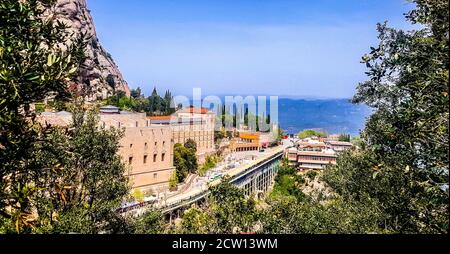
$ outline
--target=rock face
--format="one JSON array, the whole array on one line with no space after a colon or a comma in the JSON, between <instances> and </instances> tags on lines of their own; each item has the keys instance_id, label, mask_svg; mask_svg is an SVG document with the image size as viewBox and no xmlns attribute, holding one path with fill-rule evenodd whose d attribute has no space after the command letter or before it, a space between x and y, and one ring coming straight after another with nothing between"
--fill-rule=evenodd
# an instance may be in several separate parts
<instances>
[{"instance_id":1,"label":"rock face","mask_svg":"<svg viewBox=\"0 0 450 254\"><path fill-rule=\"evenodd\" d=\"M78 80L84 84L88 84L92 91L89 96L89 99L94 100L98 98L105 98L112 93L113 89L124 91L127 95L131 94L127 83L124 79L117 66L114 62L111 56L101 45L97 37L96 32L90 12L87 8L86 0L57 0L55 8L50 10L57 19L64 22L70 27L70 31L76 34L84 33L91 38L86 48L87 59L85 63L85 68Z\"/></svg>"}]
</instances>

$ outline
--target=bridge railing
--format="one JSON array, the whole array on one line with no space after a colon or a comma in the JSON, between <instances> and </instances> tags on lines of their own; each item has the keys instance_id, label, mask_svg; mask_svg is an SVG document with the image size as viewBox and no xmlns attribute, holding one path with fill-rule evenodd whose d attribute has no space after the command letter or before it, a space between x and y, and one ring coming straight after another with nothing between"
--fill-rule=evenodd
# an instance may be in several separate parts
<instances>
[{"instance_id":1,"label":"bridge railing","mask_svg":"<svg viewBox=\"0 0 450 254\"><path fill-rule=\"evenodd\" d=\"M184 206L196 201L208 195L209 191L207 189L206 191L195 194L179 200L175 202L168 204L170 205L159 207L164 211L170 211L175 209L176 208Z\"/></svg>"},{"instance_id":2,"label":"bridge railing","mask_svg":"<svg viewBox=\"0 0 450 254\"><path fill-rule=\"evenodd\" d=\"M285 149L277 149L266 157L260 158L250 164L244 165L233 170L225 175L231 176L230 182L234 182L255 169L256 168L280 155ZM194 202L201 198L205 197L209 192L209 188L198 193L179 200L171 203L167 205L159 206L155 206L162 210L167 212ZM218 179L210 182L209 186L216 186L221 183L222 179Z\"/></svg>"},{"instance_id":3,"label":"bridge railing","mask_svg":"<svg viewBox=\"0 0 450 254\"><path fill-rule=\"evenodd\" d=\"M269 155L266 157L260 158L253 162L249 164L234 169L227 173L227 175L231 178L230 182L233 182L241 177L246 174L252 171L256 168L265 163L269 160L271 160L275 157L280 156L280 154L285 150L282 148L278 148ZM219 179L210 183L211 186L215 186L219 184L220 184L221 180Z\"/></svg>"},{"instance_id":4,"label":"bridge railing","mask_svg":"<svg viewBox=\"0 0 450 254\"><path fill-rule=\"evenodd\" d=\"M252 171L256 168L280 155L283 150L278 150L278 149L272 153L267 157L261 158L251 164L240 167L238 171L235 171L227 175L231 177L230 182L234 182L240 178L244 175ZM200 198L206 196L209 192L208 188L207 190L203 191L199 193L180 200L170 204L166 206L161 207L164 211L169 211L178 207L186 205L196 201ZM210 183L210 186L215 186L221 183L221 179L218 179Z\"/></svg>"}]
</instances>

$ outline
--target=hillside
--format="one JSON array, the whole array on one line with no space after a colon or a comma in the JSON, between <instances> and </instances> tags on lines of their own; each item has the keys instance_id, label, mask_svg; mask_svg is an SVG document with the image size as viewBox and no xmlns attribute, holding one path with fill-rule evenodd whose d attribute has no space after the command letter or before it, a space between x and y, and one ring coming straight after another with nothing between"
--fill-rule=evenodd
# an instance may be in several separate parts
<instances>
[{"instance_id":1,"label":"hillside","mask_svg":"<svg viewBox=\"0 0 450 254\"><path fill-rule=\"evenodd\" d=\"M49 11L59 20L70 26L69 30L75 34L85 33L90 39L86 50L87 58L83 72L76 82L87 84L92 88L92 99L99 97L105 97L113 91L113 89L124 91L127 95L130 93L128 85L111 56L102 46L98 39L92 17L88 8L85 0L57 0L55 8Z\"/></svg>"}]
</instances>

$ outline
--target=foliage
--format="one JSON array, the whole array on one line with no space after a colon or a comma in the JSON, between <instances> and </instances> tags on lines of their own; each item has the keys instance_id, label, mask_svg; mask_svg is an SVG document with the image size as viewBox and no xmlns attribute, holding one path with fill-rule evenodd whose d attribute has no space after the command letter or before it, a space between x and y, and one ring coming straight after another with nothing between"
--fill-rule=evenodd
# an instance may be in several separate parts
<instances>
[{"instance_id":1,"label":"foliage","mask_svg":"<svg viewBox=\"0 0 450 254\"><path fill-rule=\"evenodd\" d=\"M278 126L277 130L278 130L277 136L276 139L277 142L281 142L281 141L285 136L286 134L284 130Z\"/></svg>"},{"instance_id":2,"label":"foliage","mask_svg":"<svg viewBox=\"0 0 450 254\"><path fill-rule=\"evenodd\" d=\"M223 127L224 128L237 128L242 127L242 125L246 126L249 130L254 131L262 131L266 132L269 131L270 118L270 114L264 115L266 114L257 115L253 112L249 112L249 108L247 106L244 111L244 115L237 113L234 108L234 112L230 112L224 105L222 105L221 116L217 116L216 124L218 124L217 128ZM243 119L243 122L240 122L240 119Z\"/></svg>"},{"instance_id":3,"label":"foliage","mask_svg":"<svg viewBox=\"0 0 450 254\"><path fill-rule=\"evenodd\" d=\"M305 179L300 175L298 173L295 169L286 165L282 165L279 169L276 177L275 178L275 182L271 196L274 197L280 196L283 197L292 197L298 200L302 200L306 198L305 194L301 190L302 185L305 183Z\"/></svg>"},{"instance_id":4,"label":"foliage","mask_svg":"<svg viewBox=\"0 0 450 254\"><path fill-rule=\"evenodd\" d=\"M47 127L39 131L41 140L32 143L28 150L28 159L22 163L28 166L28 173L20 180L26 180L23 187L15 178L9 183L18 189L4 193L10 197L17 197L18 203L13 205L6 227L15 228L17 232L48 233L46 232L61 233L77 232L82 233L98 233L104 231L115 231L120 225L121 218L114 211L120 204L128 192L128 183L125 174L125 167L118 154L119 142L122 134L118 131L99 129L97 113L90 111L86 114L79 105L73 109L73 123L69 128L55 127L51 128Z\"/></svg>"},{"instance_id":5,"label":"foliage","mask_svg":"<svg viewBox=\"0 0 450 254\"><path fill-rule=\"evenodd\" d=\"M61 137L61 133L56 134L56 141L59 145L53 144L53 150L42 158L47 158L54 153L60 157L54 163L61 165L61 175L52 177L45 181L49 184L59 183L63 186L56 185L54 193L42 193L40 199L49 203L37 208L39 215L52 214L62 219L54 224L54 232L61 232L98 233L102 231L114 230L112 221L120 220L114 212L128 192L128 180L125 176L125 167L118 154L119 144L122 133L116 130L98 129L98 115L90 110L85 117L85 113L77 108L74 109L72 131ZM51 197L46 201L47 194ZM52 190L47 186L48 191Z\"/></svg>"},{"instance_id":6,"label":"foliage","mask_svg":"<svg viewBox=\"0 0 450 254\"><path fill-rule=\"evenodd\" d=\"M306 174L306 176L310 179L315 179L318 174L317 171L313 170L309 170Z\"/></svg>"},{"instance_id":7,"label":"foliage","mask_svg":"<svg viewBox=\"0 0 450 254\"><path fill-rule=\"evenodd\" d=\"M48 184L51 192L57 188L62 187L59 182L46 182L42 180L59 174L60 166L51 164L54 160L54 156L42 158L49 155L53 148L49 144L55 136L48 136L45 129L40 128L35 121L35 112L30 110L30 104L40 102L45 98L53 96L57 99L65 98L69 96L68 82L76 80L78 72L82 71L85 57L84 52L87 38L83 35L75 38L63 23L56 21L54 17L43 18L45 9L55 6L55 0L31 0L27 1L5 0L0 4L0 21L2 25L0 31L0 162L0 204L1 228L7 231L26 232L46 227L45 219L36 216L40 211L35 210L46 201L40 199L44 189ZM53 222L52 216L47 213L46 218L49 222Z\"/></svg>"},{"instance_id":8,"label":"foliage","mask_svg":"<svg viewBox=\"0 0 450 254\"><path fill-rule=\"evenodd\" d=\"M349 142L351 141L351 137L350 134L340 134L339 137L339 139L337 140L345 142Z\"/></svg>"},{"instance_id":9,"label":"foliage","mask_svg":"<svg viewBox=\"0 0 450 254\"><path fill-rule=\"evenodd\" d=\"M209 215L207 211L201 209L196 207L193 207L184 212L182 216L182 221L180 229L178 229L180 233L187 234L205 234L209 233L214 232L212 227L215 223L211 216Z\"/></svg>"},{"instance_id":10,"label":"foliage","mask_svg":"<svg viewBox=\"0 0 450 254\"><path fill-rule=\"evenodd\" d=\"M226 137L226 134L224 129L223 129L219 131L214 131L214 139L215 143L218 143L219 142Z\"/></svg>"},{"instance_id":11,"label":"foliage","mask_svg":"<svg viewBox=\"0 0 450 254\"><path fill-rule=\"evenodd\" d=\"M132 89L130 92L131 97L135 99L141 98L142 94L143 95L140 87L136 88L138 89Z\"/></svg>"},{"instance_id":12,"label":"foliage","mask_svg":"<svg viewBox=\"0 0 450 254\"><path fill-rule=\"evenodd\" d=\"M360 136L353 136L350 141L354 146L358 147L362 147L363 145L362 140Z\"/></svg>"},{"instance_id":13,"label":"foliage","mask_svg":"<svg viewBox=\"0 0 450 254\"><path fill-rule=\"evenodd\" d=\"M182 217L183 221L179 230L184 233L227 233L250 232L254 231L255 222L257 219L258 214L254 200L246 198L241 190L234 186L225 178L222 183L217 186L211 188L211 192L208 198L207 204L204 209L193 208L187 211Z\"/></svg>"},{"instance_id":14,"label":"foliage","mask_svg":"<svg viewBox=\"0 0 450 254\"><path fill-rule=\"evenodd\" d=\"M164 218L162 214L158 211L149 211L144 214L145 215L140 216L137 220L131 220L131 221L127 223L133 227L133 233L142 234L160 234L164 232L166 226Z\"/></svg>"},{"instance_id":15,"label":"foliage","mask_svg":"<svg viewBox=\"0 0 450 254\"><path fill-rule=\"evenodd\" d=\"M175 170L170 177L169 182L169 189L173 191L174 190L176 189L178 183L179 183L178 181L177 170Z\"/></svg>"},{"instance_id":16,"label":"foliage","mask_svg":"<svg viewBox=\"0 0 450 254\"><path fill-rule=\"evenodd\" d=\"M217 163L220 162L221 158L219 156L215 155L208 155L207 157L206 155L205 161L201 167L199 168L198 173L200 176L204 176L207 171L215 167L216 167Z\"/></svg>"},{"instance_id":17,"label":"foliage","mask_svg":"<svg viewBox=\"0 0 450 254\"><path fill-rule=\"evenodd\" d=\"M322 131L308 130L303 130L297 134L299 138L304 139L304 138L317 137L326 137L327 135L328 134Z\"/></svg>"},{"instance_id":18,"label":"foliage","mask_svg":"<svg viewBox=\"0 0 450 254\"><path fill-rule=\"evenodd\" d=\"M45 112L46 107L44 103L36 103L35 105L35 109L37 113Z\"/></svg>"},{"instance_id":19,"label":"foliage","mask_svg":"<svg viewBox=\"0 0 450 254\"><path fill-rule=\"evenodd\" d=\"M195 173L197 170L198 166L196 154L194 149L188 148L180 144L175 144L174 147L174 165L176 169L177 181L178 182L183 182L186 177L187 177L189 173Z\"/></svg>"},{"instance_id":20,"label":"foliage","mask_svg":"<svg viewBox=\"0 0 450 254\"><path fill-rule=\"evenodd\" d=\"M294 195L300 188L291 188L286 194L278 195L272 195L265 199L266 207L258 208L254 200L244 196L243 191L232 185L226 180L220 184L212 188L211 193L203 207L194 207L186 211L182 216L182 223L174 233L231 233L248 232L276 234L285 233L315 233L389 233L389 231L379 228L378 222L384 219L376 200L366 199L364 203L351 200L345 200L338 196L326 199L326 202L319 202L309 198L304 194L295 199ZM295 175L295 170L287 167L282 170L281 177L277 177L276 186L284 185L284 176Z\"/></svg>"},{"instance_id":21,"label":"foliage","mask_svg":"<svg viewBox=\"0 0 450 254\"><path fill-rule=\"evenodd\" d=\"M269 200L269 208L261 211L260 220L262 227L262 233L271 234L306 234L343 233L381 233L386 232L379 229L376 222L380 215L379 210L377 205L369 200L363 204L359 202L355 203L348 200L344 200L340 198L331 199L326 203L319 203L308 200L299 201L294 199L280 197Z\"/></svg>"},{"instance_id":22,"label":"foliage","mask_svg":"<svg viewBox=\"0 0 450 254\"><path fill-rule=\"evenodd\" d=\"M449 111L448 88L449 51L448 42L449 35L448 24L448 0L416 0L417 8L405 15L412 24L419 23L422 29L415 31L404 31L390 28L385 24L378 24L380 44L362 58L367 67L369 80L358 85L358 91L353 100L358 103L365 103L375 109L375 113L370 117L362 134L362 150L347 153L340 157L338 164L328 172L325 179L345 200L355 200L362 203L361 197L366 197L378 201L385 219L379 222L381 227L393 232L406 233L448 233L448 168L449 162L448 123Z\"/></svg>"},{"instance_id":23,"label":"foliage","mask_svg":"<svg viewBox=\"0 0 450 254\"><path fill-rule=\"evenodd\" d=\"M158 95L156 88L154 88L151 96L145 97L139 86L137 89L132 89L130 93L131 93L131 97L126 96L126 94L122 91L115 91L113 95L109 97L106 101L107 104L119 107L122 110L128 110L138 112L146 112L149 116L158 115L169 115L175 113L175 108L171 105L173 98L170 91L167 90L163 98Z\"/></svg>"},{"instance_id":24,"label":"foliage","mask_svg":"<svg viewBox=\"0 0 450 254\"><path fill-rule=\"evenodd\" d=\"M188 149L193 150L195 152L197 152L197 145L195 141L191 139L187 139L185 143L184 142L184 147Z\"/></svg>"},{"instance_id":25,"label":"foliage","mask_svg":"<svg viewBox=\"0 0 450 254\"><path fill-rule=\"evenodd\" d=\"M143 202L144 200L144 196L145 196L143 192L138 188L136 189L134 189L132 194L134 199L139 202Z\"/></svg>"}]
</instances>

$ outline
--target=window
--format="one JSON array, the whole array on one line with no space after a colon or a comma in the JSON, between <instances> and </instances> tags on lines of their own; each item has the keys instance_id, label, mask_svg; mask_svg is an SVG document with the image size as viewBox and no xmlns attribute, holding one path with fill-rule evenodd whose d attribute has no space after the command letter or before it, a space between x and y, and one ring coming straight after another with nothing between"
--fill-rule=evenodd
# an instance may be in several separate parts
<instances>
[{"instance_id":1,"label":"window","mask_svg":"<svg viewBox=\"0 0 450 254\"><path fill-rule=\"evenodd\" d=\"M164 147L166 142L164 140L163 143L163 147Z\"/></svg>"},{"instance_id":2,"label":"window","mask_svg":"<svg viewBox=\"0 0 450 254\"><path fill-rule=\"evenodd\" d=\"M154 146L155 144L155 148L157 146L157 142L155 140Z\"/></svg>"},{"instance_id":3,"label":"window","mask_svg":"<svg viewBox=\"0 0 450 254\"><path fill-rule=\"evenodd\" d=\"M132 148L133 144L129 144L131 145L128 147Z\"/></svg>"},{"instance_id":4,"label":"window","mask_svg":"<svg viewBox=\"0 0 450 254\"><path fill-rule=\"evenodd\" d=\"M153 162L156 162L157 158L157 154L154 154L153 157Z\"/></svg>"},{"instance_id":5,"label":"window","mask_svg":"<svg viewBox=\"0 0 450 254\"><path fill-rule=\"evenodd\" d=\"M136 121L135 125L136 123L136 127L138 127L138 121Z\"/></svg>"},{"instance_id":6,"label":"window","mask_svg":"<svg viewBox=\"0 0 450 254\"><path fill-rule=\"evenodd\" d=\"M157 173L154 173L153 176L154 179L158 178L157 177Z\"/></svg>"},{"instance_id":7,"label":"window","mask_svg":"<svg viewBox=\"0 0 450 254\"><path fill-rule=\"evenodd\" d=\"M165 157L165 153L162 153L161 157L161 161L164 161Z\"/></svg>"},{"instance_id":8,"label":"window","mask_svg":"<svg viewBox=\"0 0 450 254\"><path fill-rule=\"evenodd\" d=\"M129 158L128 162L130 166L132 163L133 157L129 157Z\"/></svg>"},{"instance_id":9,"label":"window","mask_svg":"<svg viewBox=\"0 0 450 254\"><path fill-rule=\"evenodd\" d=\"M144 148L145 149L149 148L148 147L147 141L146 143L145 141Z\"/></svg>"},{"instance_id":10,"label":"window","mask_svg":"<svg viewBox=\"0 0 450 254\"><path fill-rule=\"evenodd\" d=\"M147 155L144 155L143 159L143 163L146 164L147 162Z\"/></svg>"}]
</instances>

